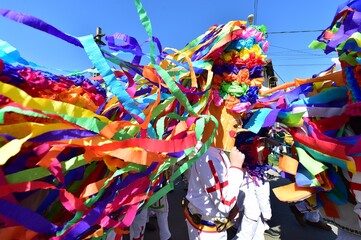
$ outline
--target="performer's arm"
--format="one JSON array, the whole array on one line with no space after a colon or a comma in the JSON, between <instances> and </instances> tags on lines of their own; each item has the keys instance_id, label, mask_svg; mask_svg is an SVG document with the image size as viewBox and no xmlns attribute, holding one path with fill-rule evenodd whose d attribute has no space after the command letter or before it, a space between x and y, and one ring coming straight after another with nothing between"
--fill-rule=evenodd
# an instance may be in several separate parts
<instances>
[{"instance_id":1,"label":"performer's arm","mask_svg":"<svg viewBox=\"0 0 361 240\"><path fill-rule=\"evenodd\" d=\"M209 156L202 164L197 166L202 173L203 174L199 174L200 180L205 188L206 192L209 194L210 198L213 203L217 208L217 210L227 216L230 211L234 206L236 204L236 200L239 193L239 189L243 179L243 174L242 167L244 159L244 155L238 150L235 148L231 150L230 157L231 166L226 162L229 161L227 156L219 150L219 155L215 156Z\"/></svg>"}]
</instances>

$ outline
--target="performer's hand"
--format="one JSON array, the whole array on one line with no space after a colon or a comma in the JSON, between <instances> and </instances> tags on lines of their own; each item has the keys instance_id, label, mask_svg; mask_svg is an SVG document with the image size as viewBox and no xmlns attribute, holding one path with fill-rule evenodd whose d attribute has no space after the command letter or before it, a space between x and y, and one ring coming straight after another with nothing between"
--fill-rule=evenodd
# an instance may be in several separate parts
<instances>
[{"instance_id":1,"label":"performer's hand","mask_svg":"<svg viewBox=\"0 0 361 240\"><path fill-rule=\"evenodd\" d=\"M245 157L246 156L235 147L233 147L230 152L230 159L231 165L237 167L242 168Z\"/></svg>"}]
</instances>

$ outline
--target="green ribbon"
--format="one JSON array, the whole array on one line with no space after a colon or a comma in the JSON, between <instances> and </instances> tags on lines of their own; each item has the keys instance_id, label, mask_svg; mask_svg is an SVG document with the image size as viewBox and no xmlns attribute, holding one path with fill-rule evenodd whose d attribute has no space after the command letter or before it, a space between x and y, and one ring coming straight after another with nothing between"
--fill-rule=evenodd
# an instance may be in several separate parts
<instances>
[{"instance_id":1,"label":"green ribbon","mask_svg":"<svg viewBox=\"0 0 361 240\"><path fill-rule=\"evenodd\" d=\"M233 96L238 98L242 96L248 92L249 86L248 85L244 83L240 84L237 82L234 81L230 83L228 82L222 82L220 85L221 88L224 92L229 94Z\"/></svg>"}]
</instances>

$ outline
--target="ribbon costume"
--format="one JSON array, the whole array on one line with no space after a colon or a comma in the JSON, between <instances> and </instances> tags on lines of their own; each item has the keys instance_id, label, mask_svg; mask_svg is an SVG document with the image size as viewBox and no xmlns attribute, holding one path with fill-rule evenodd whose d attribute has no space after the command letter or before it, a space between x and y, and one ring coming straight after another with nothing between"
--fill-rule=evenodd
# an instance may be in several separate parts
<instances>
[{"instance_id":1,"label":"ribbon costume","mask_svg":"<svg viewBox=\"0 0 361 240\"><path fill-rule=\"evenodd\" d=\"M236 206L238 196L243 179L243 170L232 165L224 150L229 151L234 145L236 135L242 128L241 120L250 109L257 98L257 93L263 80L262 75L262 64L265 64L265 57L264 53L267 49L268 44L264 36L264 27L248 26L244 23L239 21L234 21L226 24L212 27L205 33L194 41L201 42L209 41L210 46L214 45L207 54L199 55L204 52L198 50L189 55L191 59L213 62L212 69L214 73L210 87L211 101L208 106L208 113L220 121L216 133L215 138L207 152L202 155L192 166L189 181L184 211L187 221L189 239L227 239L227 230L235 220L232 216L234 212L238 213ZM208 124L202 136L202 141L211 135L215 125ZM178 52L179 55L186 54L187 47ZM211 35L221 38L212 41Z\"/></svg>"},{"instance_id":2,"label":"ribbon costume","mask_svg":"<svg viewBox=\"0 0 361 240\"><path fill-rule=\"evenodd\" d=\"M162 48L160 42L152 33L152 27L140 0L134 1L149 39L150 51L146 54L136 38L120 33L105 36L106 46L97 45L93 36L74 37L33 16L1 8L0 15L57 37L85 50L95 69L56 75L47 69L23 58L16 49L4 40L0 41L0 217L0 236L5 239L31 239L35 237L51 239L69 239L98 237L113 234L116 239L126 233L134 218L174 188L174 181L190 167L193 174L201 172L209 176L207 181L190 179L188 214L196 215L200 221L217 222L218 230L222 232L228 212L235 204L242 178L241 170L229 167L228 158L218 151L231 147L236 133L245 129L255 134L278 123L285 125L293 140L291 153L280 154L278 164L284 174L295 176L291 184L273 190L281 201L294 202L306 199L311 207L324 209L326 219L336 222L348 232L359 233L357 227L344 224L341 207L349 203L349 196L355 200L350 208L355 210L358 223L360 196L359 190L360 156L360 132L355 123L360 119L360 40L359 27L360 1L348 1L340 6L331 25L311 46L327 52L337 50L343 71L335 71L331 68L311 79L300 79L269 89L262 88L263 76L262 67L266 62L268 43L265 38L265 26L247 26L245 22L237 21L211 26L207 32L187 44L184 49ZM199 205L202 196L192 203L193 189L202 183L207 202ZM178 163L183 163L170 177L167 185L161 186L166 170ZM124 53L131 53L134 57L130 62L118 57ZM149 58L149 64L141 65L142 57ZM202 207L214 203L216 207L209 210ZM195 148L198 141L203 143L200 148ZM239 118L245 120L240 129ZM109 63L119 67L112 70ZM221 189L230 191L223 194Z\"/></svg>"},{"instance_id":3,"label":"ribbon costume","mask_svg":"<svg viewBox=\"0 0 361 240\"><path fill-rule=\"evenodd\" d=\"M220 120L209 113L215 98L218 106L227 104L227 109L238 115L243 110L249 108L256 98L261 79L261 67L265 59L261 48L267 49L268 44L257 27L246 29L245 22L233 21L224 25L211 27L210 32L189 43L182 51L162 48L158 39L152 35L152 27L139 0L135 0L136 7L141 16L142 23L149 36L150 54L143 52L137 40L125 34L105 35L106 46L98 45L92 36L75 37L65 33L41 20L26 14L4 9L0 10L2 16L50 34L85 50L95 68L81 72L74 72L58 75L50 73L48 69L22 58L19 52L7 42L1 41L0 81L1 119L0 131L1 179L0 220L4 227L0 229L0 235L5 238L26 239L41 237L52 239L69 239L105 236L118 239L126 232L136 216L174 188L174 181L208 150L218 129ZM168 184L161 186L165 172L178 162L184 162L170 177ZM118 57L121 53L132 53L134 57L130 63ZM202 139L203 144L197 153L193 155L196 142ZM149 57L149 65L140 65L142 56ZM108 62L117 65L120 69L111 69ZM222 76L227 76L227 81L222 81Z\"/></svg>"}]
</instances>

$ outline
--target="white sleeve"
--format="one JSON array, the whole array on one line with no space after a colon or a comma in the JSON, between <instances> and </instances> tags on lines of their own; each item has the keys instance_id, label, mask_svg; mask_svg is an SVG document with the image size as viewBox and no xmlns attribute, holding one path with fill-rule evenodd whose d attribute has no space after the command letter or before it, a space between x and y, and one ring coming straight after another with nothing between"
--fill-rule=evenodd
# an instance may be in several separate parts
<instances>
[{"instance_id":1,"label":"white sleeve","mask_svg":"<svg viewBox=\"0 0 361 240\"><path fill-rule=\"evenodd\" d=\"M199 174L200 181L205 190L208 195L210 200L217 209L217 210L227 216L236 203L237 197L239 193L240 186L243 180L243 172L240 168L230 167L228 157L224 153L217 155L207 155L203 161L199 161L196 167Z\"/></svg>"}]
</instances>

